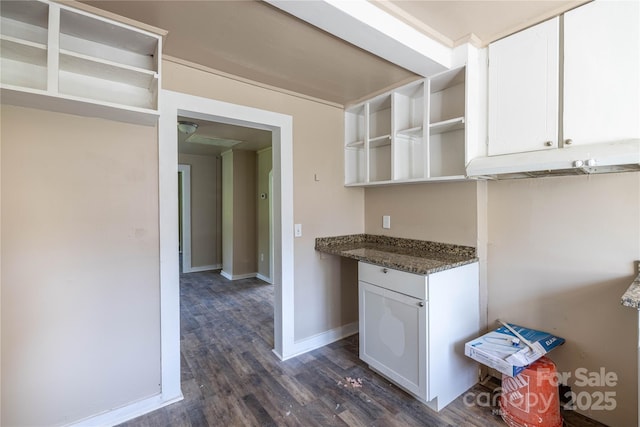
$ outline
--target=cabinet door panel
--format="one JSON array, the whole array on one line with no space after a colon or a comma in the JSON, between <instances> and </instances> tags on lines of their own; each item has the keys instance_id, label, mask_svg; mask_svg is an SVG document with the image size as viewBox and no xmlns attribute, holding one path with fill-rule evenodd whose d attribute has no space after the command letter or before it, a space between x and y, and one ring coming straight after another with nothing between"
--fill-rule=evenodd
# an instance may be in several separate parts
<instances>
[{"instance_id":1,"label":"cabinet door panel","mask_svg":"<svg viewBox=\"0 0 640 427\"><path fill-rule=\"evenodd\" d=\"M559 19L555 18L491 44L489 48L489 133L488 155L494 155L539 150L557 147L558 121L559 46Z\"/></svg>"},{"instance_id":2,"label":"cabinet door panel","mask_svg":"<svg viewBox=\"0 0 640 427\"><path fill-rule=\"evenodd\" d=\"M424 301L360 281L359 286L360 321L360 358L374 368L396 382L407 390L422 398L426 398L426 329L427 307Z\"/></svg>"},{"instance_id":3,"label":"cabinet door panel","mask_svg":"<svg viewBox=\"0 0 640 427\"><path fill-rule=\"evenodd\" d=\"M595 1L566 13L564 27L564 111L563 122L564 138L573 140L573 144L586 144L640 138L640 3L636 1Z\"/></svg>"}]
</instances>

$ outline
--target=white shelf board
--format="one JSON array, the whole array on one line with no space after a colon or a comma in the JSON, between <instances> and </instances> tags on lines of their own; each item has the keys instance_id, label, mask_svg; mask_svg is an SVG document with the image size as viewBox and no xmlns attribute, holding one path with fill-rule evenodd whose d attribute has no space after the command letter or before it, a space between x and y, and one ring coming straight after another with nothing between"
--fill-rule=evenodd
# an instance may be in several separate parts
<instances>
[{"instance_id":1,"label":"white shelf board","mask_svg":"<svg viewBox=\"0 0 640 427\"><path fill-rule=\"evenodd\" d=\"M16 61L27 63L40 66L46 66L47 62L47 49L46 45L16 38L14 37L4 35L0 35L0 50L2 53L2 57Z\"/></svg>"},{"instance_id":2,"label":"white shelf board","mask_svg":"<svg viewBox=\"0 0 640 427\"><path fill-rule=\"evenodd\" d=\"M0 28L2 36L7 36L22 40L27 40L35 43L46 44L48 38L47 19L45 18L43 25L36 25L19 20L14 20L4 15L0 16ZM8 2L3 2L2 13L4 14L4 4L8 4ZM34 2L22 2L25 4L36 3Z\"/></svg>"},{"instance_id":3,"label":"white shelf board","mask_svg":"<svg viewBox=\"0 0 640 427\"><path fill-rule=\"evenodd\" d=\"M422 126L417 126L419 127L414 127L397 131L395 136L414 138L418 137L418 138L423 136L422 131L423 130Z\"/></svg>"},{"instance_id":4,"label":"white shelf board","mask_svg":"<svg viewBox=\"0 0 640 427\"><path fill-rule=\"evenodd\" d=\"M363 140L360 140L356 141L350 142L346 144L346 148L364 148L364 142Z\"/></svg>"},{"instance_id":5,"label":"white shelf board","mask_svg":"<svg viewBox=\"0 0 640 427\"><path fill-rule=\"evenodd\" d=\"M369 147L371 148L375 148L390 145L391 141L391 136L389 135L383 135L372 138L369 139Z\"/></svg>"},{"instance_id":6,"label":"white shelf board","mask_svg":"<svg viewBox=\"0 0 640 427\"><path fill-rule=\"evenodd\" d=\"M13 60L6 58L0 58L0 84L32 89L43 90L47 90L47 77L48 77L46 65L36 65L25 62Z\"/></svg>"},{"instance_id":7,"label":"white shelf board","mask_svg":"<svg viewBox=\"0 0 640 427\"><path fill-rule=\"evenodd\" d=\"M6 104L52 111L90 117L95 117L149 126L154 126L157 122L160 113L155 110L125 106L118 104L95 101L88 99L67 95L59 94L53 95L46 91L2 84L0 88L0 99L2 104Z\"/></svg>"},{"instance_id":8,"label":"white shelf board","mask_svg":"<svg viewBox=\"0 0 640 427\"><path fill-rule=\"evenodd\" d=\"M130 66L99 58L92 57L74 52L60 49L60 69L66 71L73 73L86 75L102 79L114 81L148 89L152 87L154 79L157 79L157 72Z\"/></svg>"},{"instance_id":9,"label":"white shelf board","mask_svg":"<svg viewBox=\"0 0 640 427\"><path fill-rule=\"evenodd\" d=\"M365 183L351 183L343 185L346 187L363 187L386 186L408 184L421 184L437 182L455 182L472 180L472 178L468 178L464 175L454 175L452 176L441 176L426 178L416 178L400 180L394 180L376 181Z\"/></svg>"},{"instance_id":10,"label":"white shelf board","mask_svg":"<svg viewBox=\"0 0 640 427\"><path fill-rule=\"evenodd\" d=\"M83 11L62 5L60 5L61 9L60 14L60 29L61 37L64 35L98 43L102 45L116 48L123 49L143 55L154 55L156 50L158 40L156 36L141 29L134 29L128 25L93 15Z\"/></svg>"},{"instance_id":11,"label":"white shelf board","mask_svg":"<svg viewBox=\"0 0 640 427\"><path fill-rule=\"evenodd\" d=\"M429 182L450 181L464 181L469 179L464 175L450 175L448 176L434 176L427 179L425 181Z\"/></svg>"},{"instance_id":12,"label":"white shelf board","mask_svg":"<svg viewBox=\"0 0 640 427\"><path fill-rule=\"evenodd\" d=\"M457 130L464 129L465 117L458 117L456 118L433 123L429 124L429 131L430 135L440 134Z\"/></svg>"}]
</instances>

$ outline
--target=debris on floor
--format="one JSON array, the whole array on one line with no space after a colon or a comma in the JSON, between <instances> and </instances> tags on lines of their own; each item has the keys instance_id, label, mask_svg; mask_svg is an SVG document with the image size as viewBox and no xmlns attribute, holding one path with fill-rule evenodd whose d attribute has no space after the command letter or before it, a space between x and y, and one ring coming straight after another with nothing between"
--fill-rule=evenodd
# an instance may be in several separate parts
<instances>
[{"instance_id":1,"label":"debris on floor","mask_svg":"<svg viewBox=\"0 0 640 427\"><path fill-rule=\"evenodd\" d=\"M353 388L361 388L363 384L361 378L357 378L345 377L346 383L343 385L342 381L339 381L337 385L346 387L350 386Z\"/></svg>"}]
</instances>

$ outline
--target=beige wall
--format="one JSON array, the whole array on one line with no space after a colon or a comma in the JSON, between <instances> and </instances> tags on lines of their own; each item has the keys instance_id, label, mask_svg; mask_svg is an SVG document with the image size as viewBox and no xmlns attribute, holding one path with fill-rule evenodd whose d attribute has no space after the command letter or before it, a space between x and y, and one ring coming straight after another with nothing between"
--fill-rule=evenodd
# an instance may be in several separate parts
<instances>
[{"instance_id":1,"label":"beige wall","mask_svg":"<svg viewBox=\"0 0 640 427\"><path fill-rule=\"evenodd\" d=\"M257 201L257 257L258 267L257 271L262 277L271 278L270 265L270 226L269 205L272 200L272 196L269 191L269 173L272 169L272 148L262 150L257 153L257 192L258 196ZM266 199L259 198L262 193L267 195Z\"/></svg>"},{"instance_id":2,"label":"beige wall","mask_svg":"<svg viewBox=\"0 0 640 427\"><path fill-rule=\"evenodd\" d=\"M481 322L487 316L491 328L497 318L554 332L566 339L567 343L550 354L561 372L571 372L574 378L568 382L573 386L576 369L583 368L596 372L602 367L618 374L619 382L615 388L573 387L575 392L615 391L617 408L613 411L580 411L609 425L637 426L638 338L638 312L620 305L620 298L635 276L634 261L640 259L640 173L627 173L584 177L561 177L476 183L445 183L367 188L365 192L365 229L367 233L413 238L476 246L483 255L483 244L487 242L487 284L481 283L481 301L487 301L487 311L481 314ZM391 230L382 229L382 215L391 215Z\"/></svg>"},{"instance_id":3,"label":"beige wall","mask_svg":"<svg viewBox=\"0 0 640 427\"><path fill-rule=\"evenodd\" d=\"M213 156L195 155L179 153L179 164L187 164L191 166L191 261L192 267L217 267L222 264L221 209L221 160Z\"/></svg>"},{"instance_id":4,"label":"beige wall","mask_svg":"<svg viewBox=\"0 0 640 427\"><path fill-rule=\"evenodd\" d=\"M2 105L1 113L2 251L2 425L61 425L160 393L160 363L157 132L154 128Z\"/></svg>"},{"instance_id":5,"label":"beige wall","mask_svg":"<svg viewBox=\"0 0 640 427\"><path fill-rule=\"evenodd\" d=\"M551 354L563 372L581 367L596 370L601 366L618 373L617 411L587 414L611 425L636 425L637 391L637 312L620 306L619 299L633 277L633 261L640 259L640 176L636 173L496 182L489 183L485 218L475 183L445 183L366 189L361 189L343 187L343 111L337 108L164 61L164 88L292 115L294 127L294 222L303 224L303 236L295 239L295 338L301 340L357 320L356 263L313 251L314 237L366 232L382 235L381 215L391 214L391 235L475 246L481 232L480 216L488 223L489 261L489 320L499 317L553 331L566 338L568 343ZM156 130L152 128L13 107L2 107L1 151L2 305L2 425L39 424L56 425L77 420L157 393L160 376L159 323L157 148Z\"/></svg>"},{"instance_id":6,"label":"beige wall","mask_svg":"<svg viewBox=\"0 0 640 427\"><path fill-rule=\"evenodd\" d=\"M364 220L363 216L364 194L362 189L351 189L343 187L343 109L233 80L170 62L163 61L163 86L167 89L291 115L293 120L294 222L303 224L303 236L295 239L294 249L295 269L294 273L295 287L294 296L295 340L303 339L346 324L343 314L343 307L354 312L357 318L357 301L350 292L343 287L340 278L340 260L335 257L322 258L314 249L315 237L364 232ZM315 173L320 181L314 180Z\"/></svg>"},{"instance_id":7,"label":"beige wall","mask_svg":"<svg viewBox=\"0 0 640 427\"><path fill-rule=\"evenodd\" d=\"M476 182L455 182L453 183L437 183L374 187L365 189L365 230L367 234L387 235L397 237L420 239L446 243L465 245L476 247L478 230L477 221ZM382 215L391 215L391 229L382 229Z\"/></svg>"},{"instance_id":8,"label":"beige wall","mask_svg":"<svg viewBox=\"0 0 640 427\"><path fill-rule=\"evenodd\" d=\"M490 322L497 318L550 331L566 339L566 344L550 353L560 372L570 372L573 376L568 383L573 384L576 368L586 368L590 372L598 372L601 367L618 374L619 382L615 388L573 387L574 392L614 391L617 404L616 411L584 411L588 416L613 426L637 426L638 382L637 355L638 325L638 311L620 306L620 297L633 280L635 260L640 260L640 173L627 173L584 177L563 177L489 182L489 239L488 280L489 286L488 309Z\"/></svg>"}]
</instances>

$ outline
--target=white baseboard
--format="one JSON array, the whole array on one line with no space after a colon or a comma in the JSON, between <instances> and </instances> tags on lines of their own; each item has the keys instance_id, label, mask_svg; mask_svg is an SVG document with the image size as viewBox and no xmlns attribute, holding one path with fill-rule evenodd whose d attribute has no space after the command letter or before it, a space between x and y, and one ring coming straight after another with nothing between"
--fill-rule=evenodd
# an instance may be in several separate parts
<instances>
[{"instance_id":1,"label":"white baseboard","mask_svg":"<svg viewBox=\"0 0 640 427\"><path fill-rule=\"evenodd\" d=\"M293 351L282 360L290 359L291 358L324 346L352 335L358 333L359 329L359 324L357 321L313 336L295 342L294 345Z\"/></svg>"},{"instance_id":2,"label":"white baseboard","mask_svg":"<svg viewBox=\"0 0 640 427\"><path fill-rule=\"evenodd\" d=\"M223 270L220 273L221 275L229 280L237 280L251 278L255 278L257 277L257 273L251 273L235 275L232 275L227 272Z\"/></svg>"},{"instance_id":3,"label":"white baseboard","mask_svg":"<svg viewBox=\"0 0 640 427\"><path fill-rule=\"evenodd\" d=\"M214 270L217 270L222 268L222 264L214 264L216 265L199 266L191 267L188 271L184 271L185 273L198 272Z\"/></svg>"},{"instance_id":4,"label":"white baseboard","mask_svg":"<svg viewBox=\"0 0 640 427\"><path fill-rule=\"evenodd\" d=\"M126 406L108 411L67 425L69 427L84 427L107 426L114 426L156 410L173 403L183 400L184 398L182 394L176 397L165 400L161 393L152 397L130 404Z\"/></svg>"},{"instance_id":5,"label":"white baseboard","mask_svg":"<svg viewBox=\"0 0 640 427\"><path fill-rule=\"evenodd\" d=\"M270 284L272 284L272 282L271 278L270 278L258 273L256 273L255 277Z\"/></svg>"}]
</instances>

